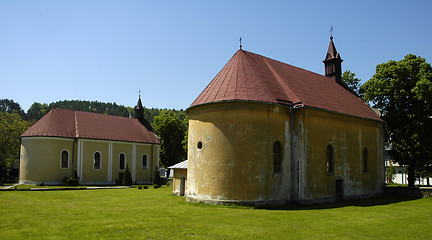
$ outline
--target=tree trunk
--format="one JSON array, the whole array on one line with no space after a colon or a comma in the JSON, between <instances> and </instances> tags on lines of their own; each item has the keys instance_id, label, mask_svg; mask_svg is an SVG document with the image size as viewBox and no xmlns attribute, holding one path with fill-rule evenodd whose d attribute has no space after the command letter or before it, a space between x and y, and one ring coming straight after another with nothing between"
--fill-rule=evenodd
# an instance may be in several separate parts
<instances>
[{"instance_id":1,"label":"tree trunk","mask_svg":"<svg viewBox=\"0 0 432 240\"><path fill-rule=\"evenodd\" d=\"M408 187L414 187L415 181L415 169L413 165L414 164L410 164L408 167Z\"/></svg>"}]
</instances>

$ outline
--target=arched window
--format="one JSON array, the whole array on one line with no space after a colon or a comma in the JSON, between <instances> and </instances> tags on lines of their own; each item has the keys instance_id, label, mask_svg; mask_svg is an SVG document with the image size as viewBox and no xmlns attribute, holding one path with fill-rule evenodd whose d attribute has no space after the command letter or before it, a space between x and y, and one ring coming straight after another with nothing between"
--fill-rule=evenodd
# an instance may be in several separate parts
<instances>
[{"instance_id":1,"label":"arched window","mask_svg":"<svg viewBox=\"0 0 432 240\"><path fill-rule=\"evenodd\" d=\"M94 155L94 169L101 169L101 156L100 152L95 152Z\"/></svg>"},{"instance_id":2,"label":"arched window","mask_svg":"<svg viewBox=\"0 0 432 240\"><path fill-rule=\"evenodd\" d=\"M66 150L62 150L61 155L61 168L69 168L69 152Z\"/></svg>"},{"instance_id":3,"label":"arched window","mask_svg":"<svg viewBox=\"0 0 432 240\"><path fill-rule=\"evenodd\" d=\"M273 172L276 173L280 173L282 169L282 152L281 145L279 141L276 141L273 146Z\"/></svg>"},{"instance_id":4,"label":"arched window","mask_svg":"<svg viewBox=\"0 0 432 240\"><path fill-rule=\"evenodd\" d=\"M143 170L147 170L148 168L148 156L145 154L143 154L142 157L142 168Z\"/></svg>"},{"instance_id":5,"label":"arched window","mask_svg":"<svg viewBox=\"0 0 432 240\"><path fill-rule=\"evenodd\" d=\"M334 171L334 154L333 147L330 145L327 146L326 161L326 169L327 173L333 173Z\"/></svg>"},{"instance_id":6,"label":"arched window","mask_svg":"<svg viewBox=\"0 0 432 240\"><path fill-rule=\"evenodd\" d=\"M125 170L125 161L126 163L125 159L125 155L124 153L120 153L119 158L119 169L123 170L124 168Z\"/></svg>"},{"instance_id":7,"label":"arched window","mask_svg":"<svg viewBox=\"0 0 432 240\"><path fill-rule=\"evenodd\" d=\"M363 151L363 172L366 173L368 172L368 152L367 148L364 148Z\"/></svg>"}]
</instances>

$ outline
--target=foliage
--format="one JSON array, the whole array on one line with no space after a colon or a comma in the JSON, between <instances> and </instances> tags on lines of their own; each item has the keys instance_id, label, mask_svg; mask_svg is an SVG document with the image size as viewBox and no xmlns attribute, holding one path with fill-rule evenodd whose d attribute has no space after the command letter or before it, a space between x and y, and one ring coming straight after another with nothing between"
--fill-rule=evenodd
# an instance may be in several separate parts
<instances>
[{"instance_id":1,"label":"foliage","mask_svg":"<svg viewBox=\"0 0 432 240\"><path fill-rule=\"evenodd\" d=\"M185 129L186 129L184 138L182 142L183 148L186 154L187 157L188 151L188 132L189 122L189 118L186 114L185 120L184 118L183 123L185 127Z\"/></svg>"},{"instance_id":2,"label":"foliage","mask_svg":"<svg viewBox=\"0 0 432 240\"><path fill-rule=\"evenodd\" d=\"M133 182L132 181L132 177L127 163L126 166L125 172L119 172L119 177L117 181L116 182L117 185L130 186L131 186Z\"/></svg>"},{"instance_id":3,"label":"foliage","mask_svg":"<svg viewBox=\"0 0 432 240\"><path fill-rule=\"evenodd\" d=\"M385 171L386 178L386 182L390 184L392 184L395 177L396 171L396 170L393 165L391 159L389 162L389 166L386 167L386 173Z\"/></svg>"},{"instance_id":4,"label":"foliage","mask_svg":"<svg viewBox=\"0 0 432 240\"><path fill-rule=\"evenodd\" d=\"M42 104L37 102L34 102L30 107L28 111L27 112L27 119L31 120L36 121L43 117L46 113L48 113L51 108L46 104Z\"/></svg>"},{"instance_id":5,"label":"foliage","mask_svg":"<svg viewBox=\"0 0 432 240\"><path fill-rule=\"evenodd\" d=\"M334 204L325 204L309 206L292 206L285 210L273 210L220 206L186 203L183 197L172 196L172 188L162 187L158 189L149 188L145 191L136 191L136 189L118 189L66 191L18 191L0 192L0 227L2 231L1 239L163 239L286 239L287 235L291 239L430 239L430 231L432 211L432 198L426 198L415 200L393 197L386 197Z\"/></svg>"},{"instance_id":6,"label":"foliage","mask_svg":"<svg viewBox=\"0 0 432 240\"><path fill-rule=\"evenodd\" d=\"M78 186L79 184L79 178L77 172L77 170L75 170L74 175L74 177L68 178L69 177L64 177L63 181L62 179L62 184L66 186Z\"/></svg>"},{"instance_id":7,"label":"foliage","mask_svg":"<svg viewBox=\"0 0 432 240\"><path fill-rule=\"evenodd\" d=\"M381 111L383 120L385 121L388 140L392 147L392 151L390 151L390 156L401 165L408 165L408 180L410 188L414 186L415 178L415 171L423 167L432 163L432 66L422 58L409 54L403 60L397 61L391 61L381 64L376 67L376 72L373 77L362 86L362 89L365 93L364 100L370 102L373 107L377 108Z\"/></svg>"},{"instance_id":8,"label":"foliage","mask_svg":"<svg viewBox=\"0 0 432 240\"><path fill-rule=\"evenodd\" d=\"M20 115L22 117L20 118L26 119L26 115L24 111L19 104L9 99L0 99L0 112L16 113Z\"/></svg>"},{"instance_id":9,"label":"foliage","mask_svg":"<svg viewBox=\"0 0 432 240\"><path fill-rule=\"evenodd\" d=\"M158 116L154 118L155 128L156 131L161 140L161 146L160 157L162 164L166 167L170 166L182 161L186 158L186 153L183 147L182 142L184 140L187 129L184 124L184 121L181 120L178 115L175 114L171 111L163 110Z\"/></svg>"},{"instance_id":10,"label":"foliage","mask_svg":"<svg viewBox=\"0 0 432 240\"><path fill-rule=\"evenodd\" d=\"M155 171L153 177L153 184L158 186L158 187L162 185L162 181L160 175L160 173L158 169L155 169Z\"/></svg>"},{"instance_id":11,"label":"foliage","mask_svg":"<svg viewBox=\"0 0 432 240\"><path fill-rule=\"evenodd\" d=\"M26 131L29 125L26 121L22 120L21 116L16 113L0 112L0 181L4 182L8 178L9 178L7 169L11 168L14 162L17 162L19 159L19 153L20 143L19 136Z\"/></svg>"},{"instance_id":12,"label":"foliage","mask_svg":"<svg viewBox=\"0 0 432 240\"><path fill-rule=\"evenodd\" d=\"M416 170L415 175L417 179L426 179L426 182L427 186L430 186L430 182L429 179L432 178L432 165L423 165L425 166L421 166L417 169Z\"/></svg>"},{"instance_id":13,"label":"foliage","mask_svg":"<svg viewBox=\"0 0 432 240\"><path fill-rule=\"evenodd\" d=\"M361 80L355 77L355 73L351 72L348 70L346 70L342 75L341 80L355 93L359 96L362 97L363 93L361 90L360 92L361 86L360 82Z\"/></svg>"},{"instance_id":14,"label":"foliage","mask_svg":"<svg viewBox=\"0 0 432 240\"><path fill-rule=\"evenodd\" d=\"M110 115L128 117L129 113L128 108L121 105L117 105L116 103L107 103L95 101L71 100L65 100L63 101L59 101L48 104L42 104L36 102L32 104L27 113L28 119L37 121L41 118L47 113L54 107L59 108L81 111L98 113Z\"/></svg>"}]
</instances>

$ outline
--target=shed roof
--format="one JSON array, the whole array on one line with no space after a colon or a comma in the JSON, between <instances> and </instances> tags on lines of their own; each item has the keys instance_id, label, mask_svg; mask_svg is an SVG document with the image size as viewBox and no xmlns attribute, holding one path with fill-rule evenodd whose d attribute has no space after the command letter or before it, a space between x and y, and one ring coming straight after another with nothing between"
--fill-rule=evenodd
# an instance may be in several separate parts
<instances>
[{"instance_id":1,"label":"shed roof","mask_svg":"<svg viewBox=\"0 0 432 240\"><path fill-rule=\"evenodd\" d=\"M356 96L332 79L325 76L250 52L239 49L204 90L195 100L189 108L204 104L231 101L250 101L279 104L300 105L321 109L343 114L380 121L382 121L376 113L358 97Z\"/></svg>"},{"instance_id":2,"label":"shed roof","mask_svg":"<svg viewBox=\"0 0 432 240\"><path fill-rule=\"evenodd\" d=\"M188 160L185 160L183 161L167 168L171 169L187 169L188 165Z\"/></svg>"},{"instance_id":3,"label":"shed roof","mask_svg":"<svg viewBox=\"0 0 432 240\"><path fill-rule=\"evenodd\" d=\"M160 142L156 135L140 123L137 119L94 113L70 110L54 108L38 121L24 133L20 137L45 136L56 137L79 138L95 139L119 141L160 144Z\"/></svg>"}]
</instances>

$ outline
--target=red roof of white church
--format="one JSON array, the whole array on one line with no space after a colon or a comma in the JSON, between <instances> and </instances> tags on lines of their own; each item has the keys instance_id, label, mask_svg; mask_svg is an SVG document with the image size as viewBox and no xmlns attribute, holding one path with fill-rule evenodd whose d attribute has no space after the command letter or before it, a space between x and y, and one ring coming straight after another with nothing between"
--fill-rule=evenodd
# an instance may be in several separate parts
<instances>
[{"instance_id":1,"label":"red roof of white church","mask_svg":"<svg viewBox=\"0 0 432 240\"><path fill-rule=\"evenodd\" d=\"M160 144L159 140L154 133L150 131L136 119L95 113L94 113L54 108L38 121L23 134L22 133L21 137L40 136L77 138L97 139L119 141Z\"/></svg>"},{"instance_id":2,"label":"red roof of white church","mask_svg":"<svg viewBox=\"0 0 432 240\"><path fill-rule=\"evenodd\" d=\"M316 108L353 116L375 120L382 121L378 115L358 97L347 90L331 78L318 74L287 64L253 53L239 49L204 90L191 105L190 108L196 106L209 103L238 101L247 101L262 102L266 103L302 105L308 107Z\"/></svg>"}]
</instances>

